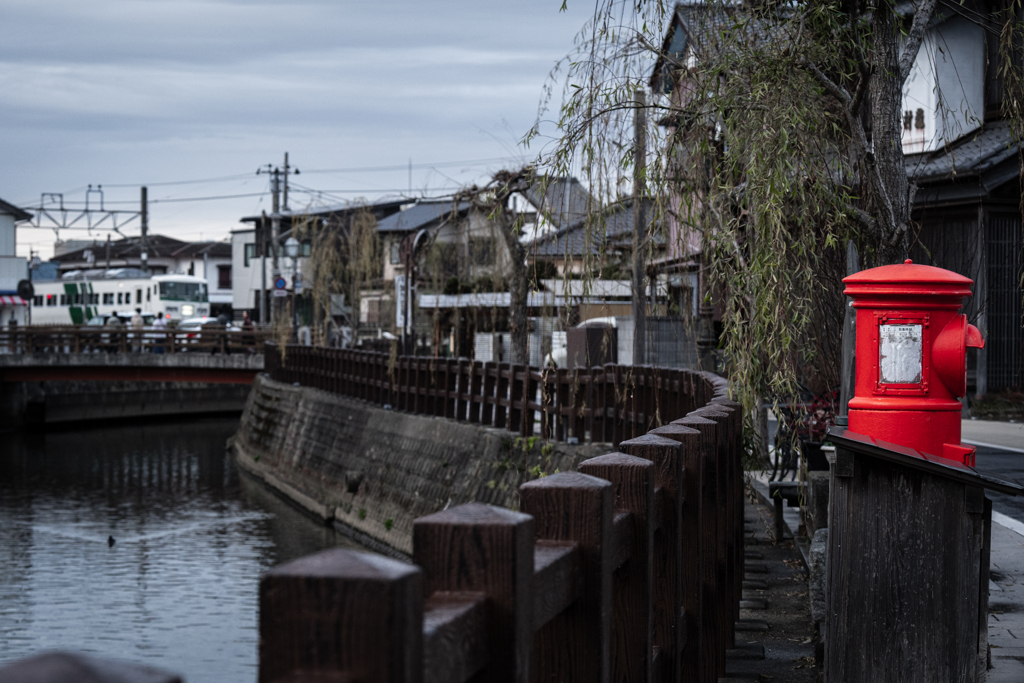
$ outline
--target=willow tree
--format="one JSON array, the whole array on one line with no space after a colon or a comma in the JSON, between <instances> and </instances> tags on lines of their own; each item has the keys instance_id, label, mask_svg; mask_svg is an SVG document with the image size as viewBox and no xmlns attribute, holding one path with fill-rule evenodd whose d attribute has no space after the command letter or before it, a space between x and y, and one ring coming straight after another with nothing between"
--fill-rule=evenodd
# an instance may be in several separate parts
<instances>
[{"instance_id":1,"label":"willow tree","mask_svg":"<svg viewBox=\"0 0 1024 683\"><path fill-rule=\"evenodd\" d=\"M882 0L738 3L715 0L672 8L657 0L597 0L593 16L578 36L574 52L555 69L542 109L558 95L557 84L562 83L558 141L543 161L562 173L579 172L599 196L605 187L621 193L635 171L632 122L636 119L637 91L652 88L645 106L647 119L661 124L648 127L648 165L640 170L647 194L656 199L668 198L668 211L679 230L670 236L678 253L699 251L706 302L713 294L723 319L722 344L735 393L751 417L767 396L792 398L807 367L831 368L827 381L838 384L838 357L822 357L822 337L834 332L844 307L838 280L846 269L846 245L856 245L865 266L902 261L909 249L914 185L909 182L902 152L902 92L938 0L921 0L913 5ZM1003 40L1010 55L1017 30L1010 12Z\"/></svg>"}]
</instances>

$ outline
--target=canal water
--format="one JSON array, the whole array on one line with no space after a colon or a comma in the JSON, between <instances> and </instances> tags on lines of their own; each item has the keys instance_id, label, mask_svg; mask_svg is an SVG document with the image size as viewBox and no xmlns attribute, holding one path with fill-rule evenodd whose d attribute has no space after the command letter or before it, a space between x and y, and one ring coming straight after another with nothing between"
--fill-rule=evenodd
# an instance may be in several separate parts
<instances>
[{"instance_id":1,"label":"canal water","mask_svg":"<svg viewBox=\"0 0 1024 683\"><path fill-rule=\"evenodd\" d=\"M46 434L0 433L0 664L52 649L65 649L144 663L182 674L188 683L250 683L256 680L258 583L261 573L277 564L333 546L359 547L352 541L309 519L247 476L240 475L225 447L225 440L236 430L237 420L220 418L51 432Z\"/></svg>"}]
</instances>

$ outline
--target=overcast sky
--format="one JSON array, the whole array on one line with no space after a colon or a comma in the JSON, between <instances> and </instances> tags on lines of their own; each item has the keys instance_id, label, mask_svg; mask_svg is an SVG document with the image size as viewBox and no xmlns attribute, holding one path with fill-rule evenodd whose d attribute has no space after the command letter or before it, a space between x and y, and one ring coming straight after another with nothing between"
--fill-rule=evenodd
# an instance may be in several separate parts
<instances>
[{"instance_id":1,"label":"overcast sky","mask_svg":"<svg viewBox=\"0 0 1024 683\"><path fill-rule=\"evenodd\" d=\"M103 185L107 208L138 210L139 185L149 185L151 232L193 240L225 238L243 216L270 210L268 176L254 174L262 164L281 165L285 150L301 173L292 180L298 186L332 193L321 197L293 189L291 207L408 193L411 158L413 194L442 194L459 184L488 178L488 173L535 157L538 147L525 151L517 142L534 122L547 73L567 52L593 8L592 0L569 2L568 12L559 12L561 0L385 2L326 1L301 3L155 0L92 1L1 0L0 95L1 199L26 207L37 206L42 192L63 192L66 206L82 206L87 184ZM19 227L19 254L27 255L30 247L50 257L54 232ZM263 195L208 201L164 202L160 200L259 193ZM61 231L64 239L105 238L105 231ZM137 218L123 232L138 235ZM380 169L388 170L317 172L327 169Z\"/></svg>"}]
</instances>

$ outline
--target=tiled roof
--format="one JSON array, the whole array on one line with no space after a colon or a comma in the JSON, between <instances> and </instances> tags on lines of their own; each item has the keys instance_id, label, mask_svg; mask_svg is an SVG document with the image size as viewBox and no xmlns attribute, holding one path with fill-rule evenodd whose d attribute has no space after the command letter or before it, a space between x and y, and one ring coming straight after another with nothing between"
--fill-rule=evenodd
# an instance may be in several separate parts
<instances>
[{"instance_id":1,"label":"tiled roof","mask_svg":"<svg viewBox=\"0 0 1024 683\"><path fill-rule=\"evenodd\" d=\"M571 226L546 235L536 240L533 252L536 257L564 257L577 258L582 257L584 253L597 254L601 253L602 247L606 249L630 240L633 227L633 200L628 200L599 216L595 216L593 225L587 226L586 220L581 220ZM647 206L648 230L655 228L657 220L652 201L646 200Z\"/></svg>"},{"instance_id":2,"label":"tiled roof","mask_svg":"<svg viewBox=\"0 0 1024 683\"><path fill-rule=\"evenodd\" d=\"M455 211L461 214L470 208L469 202L460 202L456 210L452 201L434 201L432 202L420 202L406 209L378 221L378 232L406 232L422 228L451 214Z\"/></svg>"},{"instance_id":3,"label":"tiled roof","mask_svg":"<svg viewBox=\"0 0 1024 683\"><path fill-rule=\"evenodd\" d=\"M1017 155L1017 147L1013 142L1008 122L1000 121L986 124L982 129L963 137L950 145L931 152L907 155L905 159L908 175L919 184L981 175L997 165Z\"/></svg>"},{"instance_id":4,"label":"tiled roof","mask_svg":"<svg viewBox=\"0 0 1024 683\"><path fill-rule=\"evenodd\" d=\"M541 177L528 189L523 193L529 202L541 212L557 229L568 227L585 219L595 202L587 190L574 178L564 178Z\"/></svg>"}]
</instances>

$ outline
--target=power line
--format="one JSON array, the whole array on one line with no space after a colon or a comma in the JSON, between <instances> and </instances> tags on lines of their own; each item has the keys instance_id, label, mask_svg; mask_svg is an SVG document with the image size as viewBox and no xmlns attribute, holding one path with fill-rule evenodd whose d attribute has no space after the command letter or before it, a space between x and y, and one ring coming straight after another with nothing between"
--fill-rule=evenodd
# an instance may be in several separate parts
<instances>
[{"instance_id":1,"label":"power line","mask_svg":"<svg viewBox=\"0 0 1024 683\"><path fill-rule=\"evenodd\" d=\"M497 158L429 163L405 164L389 166L357 167L329 169L314 169L303 171L303 173L336 173L402 171L410 169L428 169L436 167L483 165L512 160L519 161L518 157L495 157Z\"/></svg>"},{"instance_id":2,"label":"power line","mask_svg":"<svg viewBox=\"0 0 1024 683\"><path fill-rule=\"evenodd\" d=\"M193 180L172 181L149 183L133 183L111 184L106 184L105 187L121 188L122 187L137 187L141 185L145 185L149 187L160 186L171 186L178 185L197 184L226 181L247 178L251 178L251 174L237 174L235 175Z\"/></svg>"}]
</instances>

